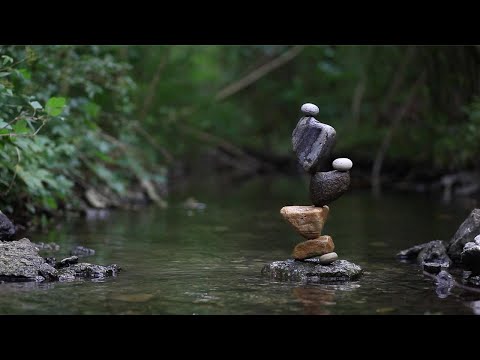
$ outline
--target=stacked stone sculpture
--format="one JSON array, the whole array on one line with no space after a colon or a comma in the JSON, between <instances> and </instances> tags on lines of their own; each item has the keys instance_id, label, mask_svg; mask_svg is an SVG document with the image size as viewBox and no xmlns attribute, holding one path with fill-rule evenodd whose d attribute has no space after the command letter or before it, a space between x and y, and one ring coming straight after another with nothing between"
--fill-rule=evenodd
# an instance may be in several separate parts
<instances>
[{"instance_id":1,"label":"stacked stone sculpture","mask_svg":"<svg viewBox=\"0 0 480 360\"><path fill-rule=\"evenodd\" d=\"M338 260L338 256L334 251L335 247L332 237L328 235L322 235L322 230L330 212L329 204L336 200L348 190L350 185L350 170L354 164L347 158L338 158L331 162L331 155L336 139L336 132L334 128L315 119L319 112L319 108L315 104L307 103L300 108L303 114L292 133L292 144L299 163L310 176L310 199L313 205L301 206L285 206L279 211L283 217L305 240L296 245L292 255L295 260L279 261L266 265L261 272L278 279L314 279L319 281L328 280L352 280L360 276L362 272L360 267L345 260Z\"/></svg>"}]
</instances>

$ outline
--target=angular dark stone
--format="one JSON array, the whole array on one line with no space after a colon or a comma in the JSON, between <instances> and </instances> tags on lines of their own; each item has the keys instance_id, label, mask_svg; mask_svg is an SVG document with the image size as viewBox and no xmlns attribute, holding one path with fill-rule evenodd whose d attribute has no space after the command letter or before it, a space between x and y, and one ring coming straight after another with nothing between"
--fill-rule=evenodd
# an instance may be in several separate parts
<instances>
[{"instance_id":1,"label":"angular dark stone","mask_svg":"<svg viewBox=\"0 0 480 360\"><path fill-rule=\"evenodd\" d=\"M427 263L423 263L423 270L429 273L436 274L443 270L448 269L450 264L448 263L441 263L429 262L425 262Z\"/></svg>"},{"instance_id":2,"label":"angular dark stone","mask_svg":"<svg viewBox=\"0 0 480 360\"><path fill-rule=\"evenodd\" d=\"M322 172L318 172L311 177L310 186L310 198L313 204L318 207L326 205L337 199L349 189L350 183L350 173L341 171L333 170L334 171Z\"/></svg>"},{"instance_id":3,"label":"angular dark stone","mask_svg":"<svg viewBox=\"0 0 480 360\"><path fill-rule=\"evenodd\" d=\"M302 261L297 261L290 259L283 261L278 261L267 264L262 268L262 274L276 280L289 281L316 282L320 283L327 282L340 282L356 280L360 277L363 271L360 266L344 260L337 260L328 265L321 265L318 258L313 258Z\"/></svg>"},{"instance_id":4,"label":"angular dark stone","mask_svg":"<svg viewBox=\"0 0 480 360\"><path fill-rule=\"evenodd\" d=\"M434 240L427 243L425 247L420 251L417 257L417 262L420 264L429 263L448 264L449 267L452 261L447 254L447 251L443 241L439 240Z\"/></svg>"},{"instance_id":5,"label":"angular dark stone","mask_svg":"<svg viewBox=\"0 0 480 360\"><path fill-rule=\"evenodd\" d=\"M303 169L309 173L313 174L319 171L327 171L331 169L331 152L335 144L336 132L334 128L326 124L321 123L312 117L302 117L297 124L292 134L292 144L298 160Z\"/></svg>"},{"instance_id":6,"label":"angular dark stone","mask_svg":"<svg viewBox=\"0 0 480 360\"><path fill-rule=\"evenodd\" d=\"M460 226L454 235L450 242L448 246L448 254L455 263L459 263L461 260L461 254L463 250L466 243L474 241L475 237L480 234L480 209L474 209L466 219Z\"/></svg>"},{"instance_id":7,"label":"angular dark stone","mask_svg":"<svg viewBox=\"0 0 480 360\"><path fill-rule=\"evenodd\" d=\"M15 227L12 222L8 219L9 218L0 211L0 241L12 241L14 237L16 232Z\"/></svg>"},{"instance_id":8,"label":"angular dark stone","mask_svg":"<svg viewBox=\"0 0 480 360\"><path fill-rule=\"evenodd\" d=\"M427 243L421 244L401 251L395 256L402 259L412 260L416 260L419 265L424 266L425 271L433 272L433 263L438 264L442 268L447 268L453 263L447 254L447 252L444 241L439 240L435 240ZM432 271L426 270L424 264L430 264L426 267L432 269Z\"/></svg>"},{"instance_id":9,"label":"angular dark stone","mask_svg":"<svg viewBox=\"0 0 480 360\"><path fill-rule=\"evenodd\" d=\"M77 264L79 259L78 256L72 256L63 259L54 266L57 268L57 269L69 266L75 264Z\"/></svg>"},{"instance_id":10,"label":"angular dark stone","mask_svg":"<svg viewBox=\"0 0 480 360\"><path fill-rule=\"evenodd\" d=\"M76 255L74 256L84 257L88 256L93 255L95 254L95 250L81 246L78 246L71 250L70 255Z\"/></svg>"},{"instance_id":11,"label":"angular dark stone","mask_svg":"<svg viewBox=\"0 0 480 360\"><path fill-rule=\"evenodd\" d=\"M400 251L396 256L397 258L404 259L412 260L417 258L419 253L430 243L422 243L424 244L417 245L407 249Z\"/></svg>"},{"instance_id":12,"label":"angular dark stone","mask_svg":"<svg viewBox=\"0 0 480 360\"><path fill-rule=\"evenodd\" d=\"M466 269L472 271L475 275L480 274L480 245L477 244L478 240L477 242L470 242L465 245L463 250L461 254L461 261Z\"/></svg>"}]
</instances>

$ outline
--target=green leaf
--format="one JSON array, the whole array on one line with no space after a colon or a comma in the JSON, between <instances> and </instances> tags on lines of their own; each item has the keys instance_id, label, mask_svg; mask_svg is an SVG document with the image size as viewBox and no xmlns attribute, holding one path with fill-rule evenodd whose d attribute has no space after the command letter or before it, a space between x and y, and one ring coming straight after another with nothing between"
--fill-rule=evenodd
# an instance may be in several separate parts
<instances>
[{"instance_id":1,"label":"green leaf","mask_svg":"<svg viewBox=\"0 0 480 360\"><path fill-rule=\"evenodd\" d=\"M23 68L18 70L21 75L22 75L24 79L28 80L31 79L31 73L27 70L29 69Z\"/></svg>"},{"instance_id":2,"label":"green leaf","mask_svg":"<svg viewBox=\"0 0 480 360\"><path fill-rule=\"evenodd\" d=\"M14 132L18 134L26 133L30 132L29 131L26 121L22 119L13 124L13 128Z\"/></svg>"},{"instance_id":3,"label":"green leaf","mask_svg":"<svg viewBox=\"0 0 480 360\"><path fill-rule=\"evenodd\" d=\"M13 63L13 58L10 58L12 57L6 55L2 55L3 63L3 65L6 65L8 63Z\"/></svg>"},{"instance_id":4,"label":"green leaf","mask_svg":"<svg viewBox=\"0 0 480 360\"><path fill-rule=\"evenodd\" d=\"M0 129L12 129L11 125L10 125L2 119L0 119Z\"/></svg>"},{"instance_id":5,"label":"green leaf","mask_svg":"<svg viewBox=\"0 0 480 360\"><path fill-rule=\"evenodd\" d=\"M55 210L57 209L57 203L55 199L51 196L44 196L42 200L44 207L48 209Z\"/></svg>"},{"instance_id":6,"label":"green leaf","mask_svg":"<svg viewBox=\"0 0 480 360\"><path fill-rule=\"evenodd\" d=\"M37 101L32 101L34 102L30 102L30 104L35 110L39 109L43 109L42 105Z\"/></svg>"},{"instance_id":7,"label":"green leaf","mask_svg":"<svg viewBox=\"0 0 480 360\"><path fill-rule=\"evenodd\" d=\"M9 76L10 74L10 72L0 72L0 78L3 77Z\"/></svg>"},{"instance_id":8,"label":"green leaf","mask_svg":"<svg viewBox=\"0 0 480 360\"><path fill-rule=\"evenodd\" d=\"M53 116L57 116L61 114L66 103L66 99L62 97L52 97L47 101L46 106L46 110L49 115Z\"/></svg>"}]
</instances>

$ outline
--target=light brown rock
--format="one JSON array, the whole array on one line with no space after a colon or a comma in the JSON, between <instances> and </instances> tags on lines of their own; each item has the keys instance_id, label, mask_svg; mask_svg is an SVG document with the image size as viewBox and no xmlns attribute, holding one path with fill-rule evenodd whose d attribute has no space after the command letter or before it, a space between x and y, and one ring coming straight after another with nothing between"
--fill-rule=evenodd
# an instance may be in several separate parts
<instances>
[{"instance_id":1,"label":"light brown rock","mask_svg":"<svg viewBox=\"0 0 480 360\"><path fill-rule=\"evenodd\" d=\"M315 239L319 237L328 216L329 210L328 206L319 207L311 206L286 206L281 209L280 212L284 219L293 226L296 231L306 239Z\"/></svg>"},{"instance_id":2,"label":"light brown rock","mask_svg":"<svg viewBox=\"0 0 480 360\"><path fill-rule=\"evenodd\" d=\"M334 248L334 244L332 239L329 235L324 235L312 240L308 240L298 244L293 251L293 257L297 260L302 260L313 257L322 255L333 252Z\"/></svg>"}]
</instances>

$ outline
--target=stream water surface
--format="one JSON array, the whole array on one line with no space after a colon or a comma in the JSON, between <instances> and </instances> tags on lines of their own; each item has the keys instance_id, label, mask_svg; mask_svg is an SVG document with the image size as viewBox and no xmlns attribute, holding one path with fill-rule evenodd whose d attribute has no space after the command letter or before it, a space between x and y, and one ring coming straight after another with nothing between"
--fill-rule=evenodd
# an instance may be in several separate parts
<instances>
[{"instance_id":1,"label":"stream water surface","mask_svg":"<svg viewBox=\"0 0 480 360\"><path fill-rule=\"evenodd\" d=\"M339 257L359 264L366 272L359 281L340 285L310 284L279 282L261 276L262 266L269 262L288 258L293 248L301 239L279 216L281 206L309 204L307 182L303 179L285 178L260 178L236 184L213 178L181 187L169 196L169 208L165 210L151 207L135 211L114 211L104 216L66 220L56 230L27 234L32 241L55 242L61 246L57 260L67 255L72 246L80 245L95 249L96 254L83 260L100 264L116 263L124 269L116 278L58 283L0 283L0 314L473 314L480 313L480 294L454 287L449 294L437 291L434 281L417 266L397 261L394 255L400 250L419 243L437 239L449 239L471 210L472 205L464 202L444 204L439 199L416 194L394 193L375 198L366 191L351 191L331 205L330 216L323 232L333 237ZM186 210L181 203L191 196L206 204L205 210Z\"/></svg>"}]
</instances>

